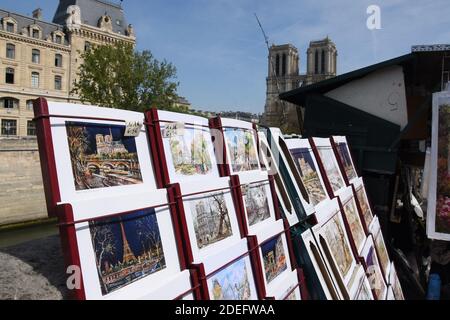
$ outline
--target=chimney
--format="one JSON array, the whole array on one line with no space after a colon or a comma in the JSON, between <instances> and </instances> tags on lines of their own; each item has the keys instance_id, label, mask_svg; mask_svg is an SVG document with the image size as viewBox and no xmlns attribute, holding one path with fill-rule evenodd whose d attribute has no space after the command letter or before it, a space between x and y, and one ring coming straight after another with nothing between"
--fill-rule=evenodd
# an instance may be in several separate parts
<instances>
[{"instance_id":1,"label":"chimney","mask_svg":"<svg viewBox=\"0 0 450 320\"><path fill-rule=\"evenodd\" d=\"M42 9L40 8L36 8L38 9L35 9L32 13L33 18L38 20L42 20Z\"/></svg>"}]
</instances>

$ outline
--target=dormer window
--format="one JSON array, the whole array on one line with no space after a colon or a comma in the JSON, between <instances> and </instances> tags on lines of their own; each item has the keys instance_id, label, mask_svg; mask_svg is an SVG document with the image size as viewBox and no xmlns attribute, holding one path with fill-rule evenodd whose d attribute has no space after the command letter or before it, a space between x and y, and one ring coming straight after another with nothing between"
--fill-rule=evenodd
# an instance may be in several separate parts
<instances>
[{"instance_id":1,"label":"dormer window","mask_svg":"<svg viewBox=\"0 0 450 320\"><path fill-rule=\"evenodd\" d=\"M14 33L15 26L14 23L10 22L7 22L6 25L6 31L9 32Z\"/></svg>"},{"instance_id":2,"label":"dormer window","mask_svg":"<svg viewBox=\"0 0 450 320\"><path fill-rule=\"evenodd\" d=\"M40 31L37 29L32 29L32 37L36 39L39 39L40 37Z\"/></svg>"},{"instance_id":3,"label":"dormer window","mask_svg":"<svg viewBox=\"0 0 450 320\"><path fill-rule=\"evenodd\" d=\"M60 44L62 44L62 36L60 35L56 35L55 38L55 43Z\"/></svg>"}]
</instances>

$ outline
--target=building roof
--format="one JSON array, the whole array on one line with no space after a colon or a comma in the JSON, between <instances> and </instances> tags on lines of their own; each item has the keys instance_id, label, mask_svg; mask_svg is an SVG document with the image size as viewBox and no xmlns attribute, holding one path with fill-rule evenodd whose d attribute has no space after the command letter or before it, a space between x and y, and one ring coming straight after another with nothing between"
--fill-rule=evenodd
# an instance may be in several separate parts
<instances>
[{"instance_id":1,"label":"building roof","mask_svg":"<svg viewBox=\"0 0 450 320\"><path fill-rule=\"evenodd\" d=\"M36 24L42 28L42 39L44 40L53 32L57 30L63 31L63 26L58 24L46 22L41 20L36 19L32 17L27 16L11 12L0 9L0 19L3 19L5 17L12 17L17 23L17 32L19 35L24 27L28 28L29 25Z\"/></svg>"},{"instance_id":2,"label":"building roof","mask_svg":"<svg viewBox=\"0 0 450 320\"><path fill-rule=\"evenodd\" d=\"M371 73L386 67L397 65L406 65L416 58L416 54L412 53L388 60L372 65L346 73L326 80L285 92L280 94L280 99L286 101L299 105L303 105L307 95L312 93L319 94L323 94L354 80L359 79Z\"/></svg>"},{"instance_id":3,"label":"building roof","mask_svg":"<svg viewBox=\"0 0 450 320\"><path fill-rule=\"evenodd\" d=\"M98 27L98 23L100 18L105 15L109 16L112 21L113 32L125 35L128 24L126 22L123 10L120 4L104 0L60 0L52 22L64 25L67 17L67 8L72 5L76 5L80 7L81 15L81 23L88 25Z\"/></svg>"}]
</instances>

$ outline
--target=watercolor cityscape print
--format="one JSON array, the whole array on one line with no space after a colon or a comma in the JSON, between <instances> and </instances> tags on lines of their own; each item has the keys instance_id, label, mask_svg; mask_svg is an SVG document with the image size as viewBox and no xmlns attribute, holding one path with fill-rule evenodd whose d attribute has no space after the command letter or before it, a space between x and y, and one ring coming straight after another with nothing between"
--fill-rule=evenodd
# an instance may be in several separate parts
<instances>
[{"instance_id":1,"label":"watercolor cityscape print","mask_svg":"<svg viewBox=\"0 0 450 320\"><path fill-rule=\"evenodd\" d=\"M435 227L435 231L441 233L450 234L450 169L449 171L450 161L450 104L444 104L439 106L438 140L438 149L436 189L436 206Z\"/></svg>"},{"instance_id":2,"label":"watercolor cityscape print","mask_svg":"<svg viewBox=\"0 0 450 320\"><path fill-rule=\"evenodd\" d=\"M325 229L324 233L325 239L332 254L337 264L338 269L343 276L343 279L347 275L350 269L352 262L352 255L350 247L339 219L339 214L335 214L333 218L331 219L324 225Z\"/></svg>"},{"instance_id":3,"label":"watercolor cityscape print","mask_svg":"<svg viewBox=\"0 0 450 320\"><path fill-rule=\"evenodd\" d=\"M282 234L264 243L261 247L264 265L264 270L267 283L269 283L275 279L280 274L287 269L286 256L284 251Z\"/></svg>"},{"instance_id":4,"label":"watercolor cityscape print","mask_svg":"<svg viewBox=\"0 0 450 320\"><path fill-rule=\"evenodd\" d=\"M96 124L80 122L66 122L66 129L70 156L75 187L76 191L108 187L139 184L143 182L134 137L124 137L125 126Z\"/></svg>"},{"instance_id":5,"label":"watercolor cityscape print","mask_svg":"<svg viewBox=\"0 0 450 320\"><path fill-rule=\"evenodd\" d=\"M308 148L298 148L294 149L291 149L290 152L295 161L296 165L298 169L303 183L311 200L313 205L317 205L326 198L326 194L324 188L322 184L311 154Z\"/></svg>"},{"instance_id":6,"label":"watercolor cityscape print","mask_svg":"<svg viewBox=\"0 0 450 320\"><path fill-rule=\"evenodd\" d=\"M334 160L335 156L333 150L330 148L327 147L323 148L317 148L323 165L329 181L331 185L333 191L335 192L344 187L344 183L340 175L339 170Z\"/></svg>"},{"instance_id":7,"label":"watercolor cityscape print","mask_svg":"<svg viewBox=\"0 0 450 320\"><path fill-rule=\"evenodd\" d=\"M357 198L363 215L367 227L369 226L372 221L373 217L366 197L364 188L362 187L356 191Z\"/></svg>"},{"instance_id":8,"label":"watercolor cityscape print","mask_svg":"<svg viewBox=\"0 0 450 320\"><path fill-rule=\"evenodd\" d=\"M120 218L105 219L89 222L89 228L93 247L96 259L96 266L103 296L140 279L164 269L166 265L164 251L161 241L160 232L156 215L154 209L144 209L132 213Z\"/></svg>"},{"instance_id":9,"label":"watercolor cityscape print","mask_svg":"<svg viewBox=\"0 0 450 320\"><path fill-rule=\"evenodd\" d=\"M353 180L354 178L358 178L354 167L352 161L347 144L348 143L342 142L337 144L337 150L340 158L344 167L344 171L345 171L349 181Z\"/></svg>"},{"instance_id":10,"label":"watercolor cityscape print","mask_svg":"<svg viewBox=\"0 0 450 320\"><path fill-rule=\"evenodd\" d=\"M212 171L212 163L209 151L209 146L211 143L211 136L208 129L200 128L191 126L183 127L183 130L174 130L170 131L165 127L162 128L164 140L168 140L175 173L185 176L202 175L206 175Z\"/></svg>"},{"instance_id":11,"label":"watercolor cityscape print","mask_svg":"<svg viewBox=\"0 0 450 320\"><path fill-rule=\"evenodd\" d=\"M375 246L377 250L378 253L379 261L383 270L388 270L390 262L389 257L384 241L381 230L381 228L374 238Z\"/></svg>"},{"instance_id":12,"label":"watercolor cityscape print","mask_svg":"<svg viewBox=\"0 0 450 320\"><path fill-rule=\"evenodd\" d=\"M193 222L197 245L200 250L212 244L227 238L233 234L228 210L224 193L211 193L204 196L189 201Z\"/></svg>"},{"instance_id":13,"label":"watercolor cityscape print","mask_svg":"<svg viewBox=\"0 0 450 320\"><path fill-rule=\"evenodd\" d=\"M231 128L225 128L224 133L227 147L230 158L230 164L233 172L239 172L246 171L255 170L259 169L259 161L257 151L253 134L250 130Z\"/></svg>"},{"instance_id":14,"label":"watercolor cityscape print","mask_svg":"<svg viewBox=\"0 0 450 320\"><path fill-rule=\"evenodd\" d=\"M359 248L365 241L365 233L361 223L361 222L353 197L348 202L344 204L344 213L348 222L350 229L352 235L356 245Z\"/></svg>"},{"instance_id":15,"label":"watercolor cityscape print","mask_svg":"<svg viewBox=\"0 0 450 320\"><path fill-rule=\"evenodd\" d=\"M270 216L270 210L268 205L268 201L266 191L266 186L265 184L249 186L244 195L244 200L247 216L247 220L250 227L269 218Z\"/></svg>"},{"instance_id":16,"label":"watercolor cityscape print","mask_svg":"<svg viewBox=\"0 0 450 320\"><path fill-rule=\"evenodd\" d=\"M214 300L250 300L252 297L252 291L247 268L246 259L240 259L211 277L208 281L208 286L210 289L210 297Z\"/></svg>"},{"instance_id":17,"label":"watercolor cityscape print","mask_svg":"<svg viewBox=\"0 0 450 320\"><path fill-rule=\"evenodd\" d=\"M384 299L383 295L386 289L386 284L385 284L377 258L375 248L371 246L366 257L366 261L368 277L371 287L374 290L377 297L380 300Z\"/></svg>"}]
</instances>

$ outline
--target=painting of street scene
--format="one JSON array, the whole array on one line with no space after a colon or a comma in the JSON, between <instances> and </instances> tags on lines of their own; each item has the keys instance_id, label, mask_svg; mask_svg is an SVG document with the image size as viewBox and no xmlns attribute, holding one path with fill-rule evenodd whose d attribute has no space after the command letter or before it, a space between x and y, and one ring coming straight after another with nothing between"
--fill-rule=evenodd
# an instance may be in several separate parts
<instances>
[{"instance_id":1,"label":"painting of street scene","mask_svg":"<svg viewBox=\"0 0 450 320\"><path fill-rule=\"evenodd\" d=\"M345 142L342 142L337 144L337 150L343 166L349 181L355 178L357 178L357 175L351 159L347 145Z\"/></svg>"},{"instance_id":2,"label":"painting of street scene","mask_svg":"<svg viewBox=\"0 0 450 320\"><path fill-rule=\"evenodd\" d=\"M139 184L143 182L136 148L135 137L124 137L125 126L115 125L108 125L77 122L66 122L66 128L73 175L76 191L83 190L126 185L130 185Z\"/></svg>"},{"instance_id":3,"label":"painting of street scene","mask_svg":"<svg viewBox=\"0 0 450 320\"><path fill-rule=\"evenodd\" d=\"M369 205L366 197L364 187L363 189L362 187L358 189L356 193L359 204L366 224L366 226L369 226L373 219Z\"/></svg>"},{"instance_id":4,"label":"painting of street scene","mask_svg":"<svg viewBox=\"0 0 450 320\"><path fill-rule=\"evenodd\" d=\"M355 204L353 196L344 206L344 213L349 225L351 233L355 242L355 243L358 248L364 243L366 236Z\"/></svg>"},{"instance_id":5,"label":"painting of street scene","mask_svg":"<svg viewBox=\"0 0 450 320\"><path fill-rule=\"evenodd\" d=\"M317 205L326 198L326 194L323 186L320 180L317 170L310 152L308 148L298 148L294 149L291 149L290 152L295 161L297 167L300 173L301 178L304 185L311 200L313 205Z\"/></svg>"},{"instance_id":6,"label":"painting of street scene","mask_svg":"<svg viewBox=\"0 0 450 320\"><path fill-rule=\"evenodd\" d=\"M375 292L376 296L381 300L384 299L384 293L386 289L386 285L377 259L376 252L373 246L371 246L368 252L366 259L367 270L369 282L371 287Z\"/></svg>"},{"instance_id":7,"label":"painting of street scene","mask_svg":"<svg viewBox=\"0 0 450 320\"><path fill-rule=\"evenodd\" d=\"M223 193L212 193L190 201L190 205L198 249L202 249L212 244L227 238L233 235L229 214L226 203L226 200Z\"/></svg>"},{"instance_id":8,"label":"painting of street scene","mask_svg":"<svg viewBox=\"0 0 450 320\"><path fill-rule=\"evenodd\" d=\"M329 248L337 264L339 270L343 277L345 277L349 271L352 263L352 255L350 247L339 219L339 214L335 214L335 216L327 222L324 226L325 230L324 235Z\"/></svg>"},{"instance_id":9,"label":"painting of street scene","mask_svg":"<svg viewBox=\"0 0 450 320\"><path fill-rule=\"evenodd\" d=\"M262 185L257 185L249 186L243 196L246 209L248 224L252 226L269 218L270 216L270 210L268 205L268 201L266 191L266 187L263 183Z\"/></svg>"},{"instance_id":10,"label":"painting of street scene","mask_svg":"<svg viewBox=\"0 0 450 320\"><path fill-rule=\"evenodd\" d=\"M319 154L326 173L329 181L334 192L335 192L344 187L344 183L340 175L339 170L334 160L335 156L331 148L318 148Z\"/></svg>"},{"instance_id":11,"label":"painting of street scene","mask_svg":"<svg viewBox=\"0 0 450 320\"><path fill-rule=\"evenodd\" d=\"M163 246L162 246L159 228L154 209L144 209L132 213L122 217L93 221L89 222L89 228L93 247L96 259L96 266L100 282L102 295L105 295L121 288L133 282L164 269L166 265Z\"/></svg>"},{"instance_id":12,"label":"painting of street scene","mask_svg":"<svg viewBox=\"0 0 450 320\"><path fill-rule=\"evenodd\" d=\"M243 258L234 263L212 276L208 281L208 286L210 289L210 298L214 300L250 300L254 294L251 287L246 262L246 258Z\"/></svg>"},{"instance_id":13,"label":"painting of street scene","mask_svg":"<svg viewBox=\"0 0 450 320\"><path fill-rule=\"evenodd\" d=\"M172 157L175 173L186 176L199 175L205 175L211 172L212 168L212 162L211 160L208 146L212 143L209 130L190 126L184 128L181 133L174 132L173 134L163 134L164 139L168 140L170 148L170 152Z\"/></svg>"},{"instance_id":14,"label":"painting of street scene","mask_svg":"<svg viewBox=\"0 0 450 320\"><path fill-rule=\"evenodd\" d=\"M284 251L283 244L282 235L278 235L278 236L264 243L261 247L264 265L264 270L267 283L269 283L275 279L280 274L287 269L286 256Z\"/></svg>"},{"instance_id":15,"label":"painting of street scene","mask_svg":"<svg viewBox=\"0 0 450 320\"><path fill-rule=\"evenodd\" d=\"M224 133L227 147L230 158L230 163L233 172L238 172L254 170L259 169L259 161L256 147L254 137L252 132L248 130L231 128L225 128Z\"/></svg>"},{"instance_id":16,"label":"painting of street scene","mask_svg":"<svg viewBox=\"0 0 450 320\"><path fill-rule=\"evenodd\" d=\"M450 234L450 173L449 169L450 163L450 104L439 105L438 143L437 175L436 198L435 232Z\"/></svg>"}]
</instances>

